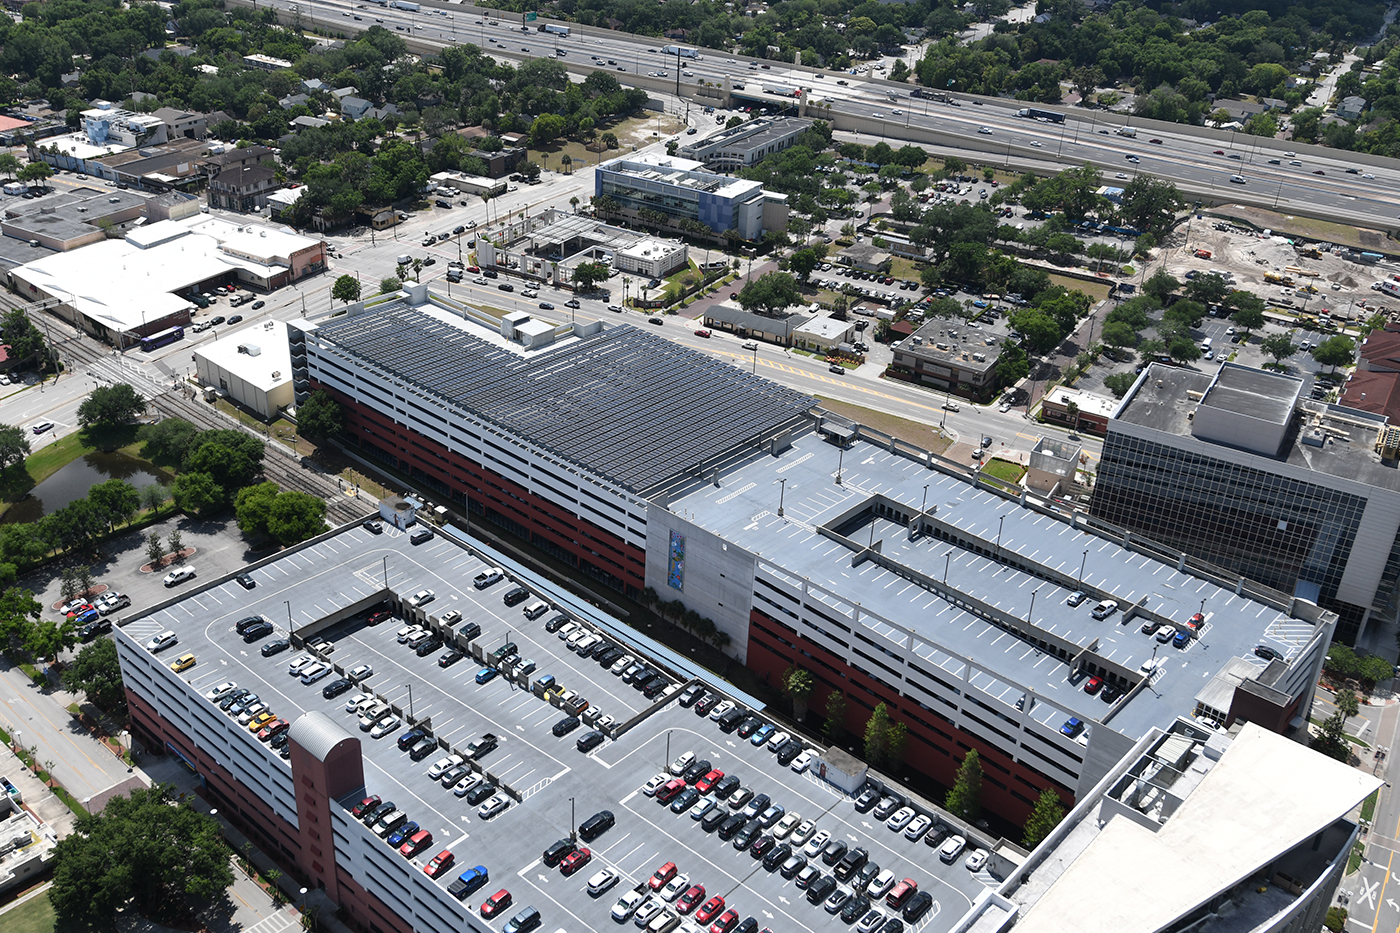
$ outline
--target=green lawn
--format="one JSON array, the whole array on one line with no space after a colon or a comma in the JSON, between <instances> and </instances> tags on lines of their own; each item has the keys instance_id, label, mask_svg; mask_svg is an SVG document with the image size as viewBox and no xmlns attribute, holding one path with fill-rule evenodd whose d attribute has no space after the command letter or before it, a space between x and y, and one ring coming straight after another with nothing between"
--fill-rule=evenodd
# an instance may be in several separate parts
<instances>
[{"instance_id":1,"label":"green lawn","mask_svg":"<svg viewBox=\"0 0 1400 933\"><path fill-rule=\"evenodd\" d=\"M1051 273L1048 277L1053 285L1060 285L1070 291L1081 291L1096 301L1103 301L1109 295L1109 286L1107 282L1084 280L1067 276L1062 276Z\"/></svg>"},{"instance_id":2,"label":"green lawn","mask_svg":"<svg viewBox=\"0 0 1400 933\"><path fill-rule=\"evenodd\" d=\"M15 908L0 915L0 933L56 933L56 918L47 894L42 894Z\"/></svg>"},{"instance_id":3,"label":"green lawn","mask_svg":"<svg viewBox=\"0 0 1400 933\"><path fill-rule=\"evenodd\" d=\"M1006 460L992 459L984 465L981 472L999 479L1011 484L1018 484L1027 472L1025 468L1018 464Z\"/></svg>"}]
</instances>

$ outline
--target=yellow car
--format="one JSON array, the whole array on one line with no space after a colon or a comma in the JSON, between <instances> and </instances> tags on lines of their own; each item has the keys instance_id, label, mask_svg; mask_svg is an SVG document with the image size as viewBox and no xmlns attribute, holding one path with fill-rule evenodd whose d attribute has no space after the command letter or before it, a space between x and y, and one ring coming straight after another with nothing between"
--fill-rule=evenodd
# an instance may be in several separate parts
<instances>
[{"instance_id":1,"label":"yellow car","mask_svg":"<svg viewBox=\"0 0 1400 933\"><path fill-rule=\"evenodd\" d=\"M265 726L276 718L272 712L264 712L260 713L251 720L248 726L250 732L257 733Z\"/></svg>"},{"instance_id":2,"label":"yellow car","mask_svg":"<svg viewBox=\"0 0 1400 933\"><path fill-rule=\"evenodd\" d=\"M196 664L196 659L194 655L188 653L181 656L171 664L171 669L177 673L187 670Z\"/></svg>"}]
</instances>

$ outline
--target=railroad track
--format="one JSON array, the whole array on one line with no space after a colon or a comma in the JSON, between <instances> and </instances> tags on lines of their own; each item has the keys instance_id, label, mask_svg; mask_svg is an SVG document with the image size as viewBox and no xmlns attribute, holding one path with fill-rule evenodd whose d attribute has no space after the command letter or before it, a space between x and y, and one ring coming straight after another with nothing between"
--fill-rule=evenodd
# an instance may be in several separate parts
<instances>
[{"instance_id":1,"label":"railroad track","mask_svg":"<svg viewBox=\"0 0 1400 933\"><path fill-rule=\"evenodd\" d=\"M264 476L284 489L303 492L328 501L327 518L334 526L361 519L370 510L356 500L346 500L336 479L309 470L279 448L269 444L263 462ZM235 421L225 417L209 407L186 398L181 392L166 389L150 399L151 405L165 416L182 418L202 429L248 429ZM60 355L73 363L102 367L112 359L110 349L90 338L75 333L64 323L49 318L48 323L56 337L53 342ZM24 303L0 289L0 308L25 307ZM45 312L34 312L35 317Z\"/></svg>"},{"instance_id":2,"label":"railroad track","mask_svg":"<svg viewBox=\"0 0 1400 933\"><path fill-rule=\"evenodd\" d=\"M267 479L276 483L285 490L303 492L328 501L327 518L334 526L363 518L368 509L354 500L347 500L341 492L339 484L332 478L308 470L278 448L269 445L263 460L263 472ZM202 429L228 429L235 424L205 407L187 400L178 393L164 393L151 401L155 408L166 416L183 418Z\"/></svg>"}]
</instances>

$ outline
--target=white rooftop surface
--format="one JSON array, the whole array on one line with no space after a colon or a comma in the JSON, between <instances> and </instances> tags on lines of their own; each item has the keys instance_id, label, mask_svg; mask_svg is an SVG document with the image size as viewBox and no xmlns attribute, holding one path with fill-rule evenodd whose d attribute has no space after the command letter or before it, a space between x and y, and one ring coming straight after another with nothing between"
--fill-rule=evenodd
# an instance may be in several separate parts
<instances>
[{"instance_id":1,"label":"white rooftop surface","mask_svg":"<svg viewBox=\"0 0 1400 933\"><path fill-rule=\"evenodd\" d=\"M132 147L121 144L93 145L88 139L85 133L80 132L61 136L51 137L44 140L44 146L53 146L62 154L81 159L93 159L125 151Z\"/></svg>"},{"instance_id":2,"label":"white rooftop surface","mask_svg":"<svg viewBox=\"0 0 1400 933\"><path fill-rule=\"evenodd\" d=\"M1060 386L1050 394L1050 400L1059 404L1065 404L1071 402L1077 405L1081 414L1086 415L1112 416L1119 404L1117 400Z\"/></svg>"},{"instance_id":3,"label":"white rooftop surface","mask_svg":"<svg viewBox=\"0 0 1400 933\"><path fill-rule=\"evenodd\" d=\"M853 326L851 322L844 322L829 318L814 318L795 329L794 333L811 335L819 338L832 339L846 335Z\"/></svg>"},{"instance_id":4,"label":"white rooftop surface","mask_svg":"<svg viewBox=\"0 0 1400 933\"><path fill-rule=\"evenodd\" d=\"M1279 853L1296 846L1339 819L1382 784L1380 780L1252 724L1247 724L1172 817L1156 833L1127 818L1113 818L1017 924L1017 933L1061 933L1073 918L1093 914L1093 928L1121 933L1154 933L1270 862Z\"/></svg>"},{"instance_id":5,"label":"white rooftop surface","mask_svg":"<svg viewBox=\"0 0 1400 933\"><path fill-rule=\"evenodd\" d=\"M239 328L214 341L201 344L195 352L213 364L232 373L260 390L266 391L291 380L291 356L286 323L281 321L265 321L250 327ZM245 347L256 345L262 351L257 355L240 352L238 347Z\"/></svg>"},{"instance_id":6,"label":"white rooftop surface","mask_svg":"<svg viewBox=\"0 0 1400 933\"><path fill-rule=\"evenodd\" d=\"M246 223L241 224L199 213L172 223L180 224L193 233L211 236L228 251L232 251L252 262L276 258L286 261L292 254L314 246L321 241L300 235L285 227L275 227ZM228 255L228 261L237 262L239 255Z\"/></svg>"},{"instance_id":7,"label":"white rooftop surface","mask_svg":"<svg viewBox=\"0 0 1400 933\"><path fill-rule=\"evenodd\" d=\"M73 251L56 253L20 267L14 274L48 293L68 300L82 313L117 330L127 331L190 306L189 301L172 293L228 272L231 265L222 258L217 242L208 236L187 236L143 250L127 239L101 241Z\"/></svg>"}]
</instances>

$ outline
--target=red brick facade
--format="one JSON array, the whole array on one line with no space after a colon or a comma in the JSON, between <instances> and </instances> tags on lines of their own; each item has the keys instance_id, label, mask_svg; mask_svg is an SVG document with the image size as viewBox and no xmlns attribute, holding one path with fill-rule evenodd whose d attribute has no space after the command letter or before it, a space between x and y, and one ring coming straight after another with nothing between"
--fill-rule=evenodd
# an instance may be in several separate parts
<instances>
[{"instance_id":1,"label":"red brick facade","mask_svg":"<svg viewBox=\"0 0 1400 933\"><path fill-rule=\"evenodd\" d=\"M984 808L1013 823L1024 823L1043 789L1050 788L1059 794L1067 809L1073 804L1072 792L912 701L899 695L896 690L846 665L843 660L758 611L751 610L747 665L772 685L794 664L810 670L817 684L809 703L810 710L823 710L827 695L837 689L846 697L845 729L860 737L876 704L884 702L892 720L905 723L908 729L907 766L951 788L967 750L978 749L983 773L981 800Z\"/></svg>"},{"instance_id":2,"label":"red brick facade","mask_svg":"<svg viewBox=\"0 0 1400 933\"><path fill-rule=\"evenodd\" d=\"M412 475L415 468L451 492L451 499L460 506L466 496L478 507L489 509L523 526L534 543L566 552L576 560L620 582L622 590L634 596L645 587L645 552L614 534L507 479L370 408L343 395L332 386L316 386L325 389L341 404L345 417L345 431L363 445L371 445L398 458L400 471Z\"/></svg>"},{"instance_id":3,"label":"red brick facade","mask_svg":"<svg viewBox=\"0 0 1400 933\"><path fill-rule=\"evenodd\" d=\"M322 769L330 774L341 773L337 778L298 771L298 765L313 760L310 755L293 753L293 770L301 830L279 817L254 788L247 788L178 729L160 717L143 699L128 688L126 692L133 735L148 748L165 751L167 742L180 750L205 780L207 800L219 810L219 815L239 830L262 851L304 884L324 887L329 897L342 907L341 916L346 924L365 933L414 933L408 922L394 914L388 905L364 889L336 862L326 789L333 791L355 775L343 773L347 767L359 773L358 785L364 784L357 752L353 766L338 758ZM309 814L317 816L315 820L303 818Z\"/></svg>"}]
</instances>

